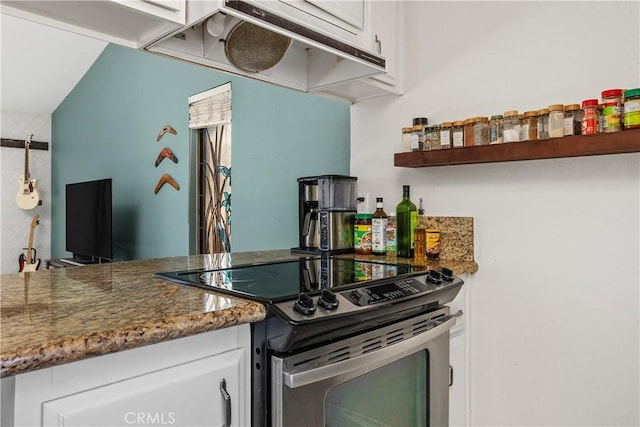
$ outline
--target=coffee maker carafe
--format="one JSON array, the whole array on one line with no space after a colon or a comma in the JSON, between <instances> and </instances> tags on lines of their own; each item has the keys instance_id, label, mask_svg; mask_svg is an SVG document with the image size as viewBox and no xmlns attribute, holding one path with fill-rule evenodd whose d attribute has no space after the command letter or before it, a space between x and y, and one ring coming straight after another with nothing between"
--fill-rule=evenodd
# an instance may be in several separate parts
<instances>
[{"instance_id":1,"label":"coffee maker carafe","mask_svg":"<svg viewBox=\"0 0 640 427\"><path fill-rule=\"evenodd\" d=\"M343 175L323 175L312 177L298 178L299 194L299 247L291 249L295 252L312 253L348 253L353 251L353 222L356 211L356 190L357 178Z\"/></svg>"}]
</instances>

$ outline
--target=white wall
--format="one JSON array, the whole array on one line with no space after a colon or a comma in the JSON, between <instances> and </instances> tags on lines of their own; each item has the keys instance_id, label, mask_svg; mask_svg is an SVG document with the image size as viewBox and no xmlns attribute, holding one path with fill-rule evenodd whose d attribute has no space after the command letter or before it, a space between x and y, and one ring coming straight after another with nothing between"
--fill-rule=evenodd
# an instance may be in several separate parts
<instances>
[{"instance_id":1,"label":"white wall","mask_svg":"<svg viewBox=\"0 0 640 427\"><path fill-rule=\"evenodd\" d=\"M48 151L29 149L29 165L30 175L37 180L37 185L43 204L31 210L21 210L16 203L19 176L24 173L24 149L1 147L0 153L0 274L16 273L19 269L18 258L23 248L27 247L32 219L36 213L40 215L40 224L34 231L34 246L37 251L37 257L42 260L40 268L44 268L44 259L50 257L51 240L50 236L51 166L50 145ZM29 132L33 134L33 141L51 142L51 114L25 113L2 110L0 122L1 138L24 140Z\"/></svg>"},{"instance_id":2,"label":"white wall","mask_svg":"<svg viewBox=\"0 0 640 427\"><path fill-rule=\"evenodd\" d=\"M640 87L640 3L586 2L499 2L408 2L405 6L405 95L358 103L352 106L352 174L358 177L359 191L369 191L372 197L384 196L387 213L401 200L401 184L411 184L413 201L423 196L427 214L474 216L476 257L480 267L470 284L471 370L471 424L486 426L559 425L640 425L639 362L640 154L631 154L493 164L411 169L393 167L393 153L400 150L400 127L410 125L412 117L427 116L432 124L481 115L488 116L513 109L522 111L541 108L554 103L577 103L586 98L599 98L602 89Z\"/></svg>"}]
</instances>

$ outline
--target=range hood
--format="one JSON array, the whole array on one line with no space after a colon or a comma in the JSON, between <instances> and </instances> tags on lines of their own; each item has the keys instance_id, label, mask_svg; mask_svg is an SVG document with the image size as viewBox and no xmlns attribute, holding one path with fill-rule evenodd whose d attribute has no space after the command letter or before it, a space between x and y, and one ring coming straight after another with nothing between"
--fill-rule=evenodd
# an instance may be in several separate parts
<instances>
[{"instance_id":1,"label":"range hood","mask_svg":"<svg viewBox=\"0 0 640 427\"><path fill-rule=\"evenodd\" d=\"M247 1L218 0L214 1L187 1L187 25L144 47L146 51L199 64L219 70L257 79L306 92L316 92L335 85L385 73L385 59L375 53L357 46L340 35L341 29L326 24L320 30L307 20L283 10L290 6L287 1Z\"/></svg>"}]
</instances>

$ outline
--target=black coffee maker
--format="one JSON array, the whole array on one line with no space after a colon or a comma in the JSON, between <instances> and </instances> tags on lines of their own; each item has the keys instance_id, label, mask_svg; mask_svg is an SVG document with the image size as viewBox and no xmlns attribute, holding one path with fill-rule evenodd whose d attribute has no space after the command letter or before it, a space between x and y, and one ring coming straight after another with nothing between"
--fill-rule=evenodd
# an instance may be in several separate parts
<instances>
[{"instance_id":1,"label":"black coffee maker","mask_svg":"<svg viewBox=\"0 0 640 427\"><path fill-rule=\"evenodd\" d=\"M343 175L322 175L311 177L303 177L298 179L299 202L299 246L292 249L293 252L308 253L348 253L353 252L353 224L356 211L357 185L357 178Z\"/></svg>"}]
</instances>

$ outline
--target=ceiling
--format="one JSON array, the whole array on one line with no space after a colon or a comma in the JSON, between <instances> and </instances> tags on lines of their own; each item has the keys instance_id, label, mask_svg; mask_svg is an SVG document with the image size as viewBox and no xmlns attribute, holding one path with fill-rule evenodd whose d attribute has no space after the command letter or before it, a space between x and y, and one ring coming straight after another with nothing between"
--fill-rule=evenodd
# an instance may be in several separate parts
<instances>
[{"instance_id":1,"label":"ceiling","mask_svg":"<svg viewBox=\"0 0 640 427\"><path fill-rule=\"evenodd\" d=\"M2 110L31 113L52 113L71 91L107 45L106 42L75 34L4 14L0 14L0 97Z\"/></svg>"}]
</instances>

